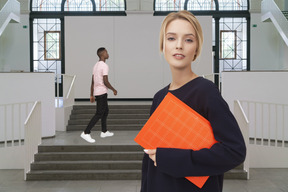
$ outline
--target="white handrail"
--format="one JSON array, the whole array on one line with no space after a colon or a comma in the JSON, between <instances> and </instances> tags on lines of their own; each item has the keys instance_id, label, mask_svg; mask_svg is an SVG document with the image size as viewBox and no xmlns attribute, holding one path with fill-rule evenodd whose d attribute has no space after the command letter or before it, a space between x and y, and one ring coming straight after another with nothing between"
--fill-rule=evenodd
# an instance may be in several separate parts
<instances>
[{"instance_id":1,"label":"white handrail","mask_svg":"<svg viewBox=\"0 0 288 192\"><path fill-rule=\"evenodd\" d=\"M41 103L37 101L36 101L33 106L24 124L25 132L25 137L24 141L25 149L25 153L24 174L24 178L26 181L26 175L30 170L30 165L33 161L34 160L34 156L38 151L38 147L41 143L41 139L42 129L41 124L42 126L41 113Z\"/></svg>"},{"instance_id":2,"label":"white handrail","mask_svg":"<svg viewBox=\"0 0 288 192\"><path fill-rule=\"evenodd\" d=\"M67 100L69 97L71 92L74 85L75 80L76 78L76 76L74 75L71 83L69 87L69 88L66 98Z\"/></svg>"},{"instance_id":3,"label":"white handrail","mask_svg":"<svg viewBox=\"0 0 288 192\"><path fill-rule=\"evenodd\" d=\"M56 103L56 108L61 108L65 106L72 106L74 103L74 85L76 77L75 75L57 74L56 77L56 86L57 90ZM61 98L59 94L60 92L60 84L62 84L62 87L63 95ZM62 104L60 106L60 103L64 103Z\"/></svg>"},{"instance_id":4,"label":"white handrail","mask_svg":"<svg viewBox=\"0 0 288 192\"><path fill-rule=\"evenodd\" d=\"M246 158L244 162L244 170L247 171L247 179L249 179L249 154L248 150L249 144L249 122L247 117L239 100L235 100L237 101L234 101L234 115L238 123L241 130L242 134L243 135L247 150L246 154Z\"/></svg>"}]
</instances>

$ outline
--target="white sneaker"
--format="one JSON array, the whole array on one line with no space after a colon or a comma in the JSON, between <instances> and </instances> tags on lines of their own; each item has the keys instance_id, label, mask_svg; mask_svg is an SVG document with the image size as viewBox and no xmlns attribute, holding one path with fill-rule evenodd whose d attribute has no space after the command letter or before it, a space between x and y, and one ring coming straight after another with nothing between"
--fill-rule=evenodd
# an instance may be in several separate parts
<instances>
[{"instance_id":1,"label":"white sneaker","mask_svg":"<svg viewBox=\"0 0 288 192\"><path fill-rule=\"evenodd\" d=\"M95 140L91 138L90 134L85 134L83 131L81 134L81 137L85 140L90 143L94 143L95 141Z\"/></svg>"},{"instance_id":2,"label":"white sneaker","mask_svg":"<svg viewBox=\"0 0 288 192\"><path fill-rule=\"evenodd\" d=\"M109 137L114 135L114 133L107 131L105 133L103 132L102 131L100 137L102 138Z\"/></svg>"}]
</instances>

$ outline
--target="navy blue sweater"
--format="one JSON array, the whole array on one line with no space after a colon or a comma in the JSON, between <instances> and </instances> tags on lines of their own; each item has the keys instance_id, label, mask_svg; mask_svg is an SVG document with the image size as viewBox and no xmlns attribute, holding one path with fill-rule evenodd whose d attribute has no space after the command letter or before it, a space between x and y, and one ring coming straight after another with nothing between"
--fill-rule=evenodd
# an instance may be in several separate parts
<instances>
[{"instance_id":1,"label":"navy blue sweater","mask_svg":"<svg viewBox=\"0 0 288 192\"><path fill-rule=\"evenodd\" d=\"M246 152L246 148L242 134L236 121L227 104L222 97L217 87L212 82L201 77L198 77L179 88L170 92L204 117L209 121L212 127L215 138L218 142L209 149L202 149L197 151L171 148L157 148L156 157L157 168L147 154L144 155L142 169L142 181L141 192L221 192L223 187L223 176L225 172L232 169L240 164L245 160ZM152 114L168 92L169 85L155 94L151 110ZM187 176L210 176L207 181L201 189L186 179Z\"/></svg>"}]
</instances>

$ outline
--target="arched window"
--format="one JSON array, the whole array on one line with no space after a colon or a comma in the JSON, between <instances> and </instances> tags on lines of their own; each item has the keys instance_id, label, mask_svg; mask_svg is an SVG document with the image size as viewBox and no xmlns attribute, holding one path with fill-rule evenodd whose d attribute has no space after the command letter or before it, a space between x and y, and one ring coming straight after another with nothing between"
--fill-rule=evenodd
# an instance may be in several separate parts
<instances>
[{"instance_id":1,"label":"arched window","mask_svg":"<svg viewBox=\"0 0 288 192\"><path fill-rule=\"evenodd\" d=\"M125 11L125 4L124 0L95 0L96 6L96 11Z\"/></svg>"},{"instance_id":2,"label":"arched window","mask_svg":"<svg viewBox=\"0 0 288 192\"><path fill-rule=\"evenodd\" d=\"M93 5L91 1L92 0L66 0L64 4L64 11L93 11Z\"/></svg>"},{"instance_id":3,"label":"arched window","mask_svg":"<svg viewBox=\"0 0 288 192\"><path fill-rule=\"evenodd\" d=\"M125 11L126 9L126 4L125 0L31 0L31 12L36 11L34 12L42 11L61 12L61 10L68 11L79 11L79 12L83 11L87 12L88 11L93 11L93 10L97 12L102 11L111 11L109 12ZM93 9L93 4L95 5L96 9ZM63 10L62 8L64 5Z\"/></svg>"},{"instance_id":4,"label":"arched window","mask_svg":"<svg viewBox=\"0 0 288 192\"><path fill-rule=\"evenodd\" d=\"M235 11L239 10L240 11L244 10L248 10L248 5L247 0L218 0L219 4L219 10L230 11Z\"/></svg>"},{"instance_id":5,"label":"arched window","mask_svg":"<svg viewBox=\"0 0 288 192\"><path fill-rule=\"evenodd\" d=\"M209 11L213 10L217 10L216 9L215 1L213 0L188 0L187 5L187 10L203 10L201 11L205 10Z\"/></svg>"},{"instance_id":6,"label":"arched window","mask_svg":"<svg viewBox=\"0 0 288 192\"><path fill-rule=\"evenodd\" d=\"M177 11L184 10L184 8L185 0L155 0L154 3L154 10L157 11Z\"/></svg>"},{"instance_id":7,"label":"arched window","mask_svg":"<svg viewBox=\"0 0 288 192\"><path fill-rule=\"evenodd\" d=\"M62 0L32 0L32 10L30 11L61 11L61 6Z\"/></svg>"}]
</instances>

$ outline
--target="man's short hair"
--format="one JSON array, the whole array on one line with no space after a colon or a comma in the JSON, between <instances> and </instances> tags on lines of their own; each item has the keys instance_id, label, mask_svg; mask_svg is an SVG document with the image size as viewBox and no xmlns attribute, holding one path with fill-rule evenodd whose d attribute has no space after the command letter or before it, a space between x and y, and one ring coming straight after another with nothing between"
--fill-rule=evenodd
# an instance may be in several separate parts
<instances>
[{"instance_id":1,"label":"man's short hair","mask_svg":"<svg viewBox=\"0 0 288 192\"><path fill-rule=\"evenodd\" d=\"M100 47L97 51L98 58L99 57L100 57L102 53L102 52L106 50L104 47Z\"/></svg>"}]
</instances>

